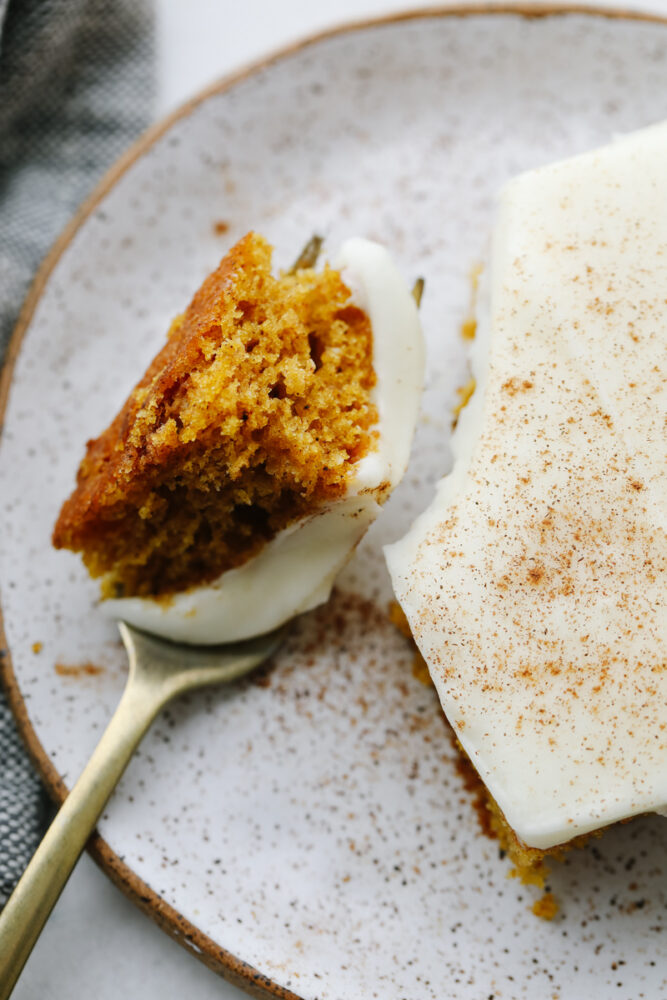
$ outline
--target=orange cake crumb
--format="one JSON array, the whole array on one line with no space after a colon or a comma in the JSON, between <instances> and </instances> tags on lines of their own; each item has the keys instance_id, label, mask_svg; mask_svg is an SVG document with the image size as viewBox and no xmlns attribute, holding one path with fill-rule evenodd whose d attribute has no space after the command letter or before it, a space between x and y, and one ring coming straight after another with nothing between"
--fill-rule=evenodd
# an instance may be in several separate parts
<instances>
[{"instance_id":1,"label":"orange cake crumb","mask_svg":"<svg viewBox=\"0 0 667 1000\"><path fill-rule=\"evenodd\" d=\"M460 414L466 406L474 393L476 386L476 381L474 377L470 377L467 382L456 390L460 400L453 410L453 417L452 426L455 427L458 421Z\"/></svg>"},{"instance_id":2,"label":"orange cake crumb","mask_svg":"<svg viewBox=\"0 0 667 1000\"><path fill-rule=\"evenodd\" d=\"M412 644L414 651L412 670L413 677L418 680L423 684L428 685L431 683L430 674L426 662L417 647L412 635L408 621L400 605L397 601L391 601L389 607L389 618L392 623Z\"/></svg>"},{"instance_id":3,"label":"orange cake crumb","mask_svg":"<svg viewBox=\"0 0 667 1000\"><path fill-rule=\"evenodd\" d=\"M75 677L79 677L84 675L93 676L100 674L104 672L104 668L96 665L89 662L76 665L68 665L59 662L55 664L54 670L59 676Z\"/></svg>"},{"instance_id":4,"label":"orange cake crumb","mask_svg":"<svg viewBox=\"0 0 667 1000\"><path fill-rule=\"evenodd\" d=\"M546 892L544 895L534 902L531 908L533 914L544 920L549 921L553 920L559 911L559 906L555 898L552 893Z\"/></svg>"},{"instance_id":5,"label":"orange cake crumb","mask_svg":"<svg viewBox=\"0 0 667 1000\"><path fill-rule=\"evenodd\" d=\"M475 336L476 336L477 322L474 318L468 318L461 324L461 335L464 340L474 340Z\"/></svg>"},{"instance_id":6,"label":"orange cake crumb","mask_svg":"<svg viewBox=\"0 0 667 1000\"><path fill-rule=\"evenodd\" d=\"M54 546L80 552L92 577L104 576L103 596L164 596L217 578L221 573L245 562L279 531L319 505L344 494L352 466L374 445L377 413L370 396L376 379L372 364L372 334L367 314L350 302L350 293L337 272L326 266L319 274L309 267L275 278L271 273L271 248L261 236L251 233L242 239L203 283L185 313L173 322L167 341L110 426L88 445L72 496L65 502L54 530Z\"/></svg>"},{"instance_id":7,"label":"orange cake crumb","mask_svg":"<svg viewBox=\"0 0 667 1000\"><path fill-rule=\"evenodd\" d=\"M483 270L483 264L480 261L471 268L470 276L471 288L471 294L469 312L467 316L462 322L460 331L463 339L470 341L474 340L477 332L476 305L480 277Z\"/></svg>"},{"instance_id":8,"label":"orange cake crumb","mask_svg":"<svg viewBox=\"0 0 667 1000\"><path fill-rule=\"evenodd\" d=\"M410 626L403 610L397 601L391 601L389 605L389 618L391 622L403 636L414 642Z\"/></svg>"}]
</instances>

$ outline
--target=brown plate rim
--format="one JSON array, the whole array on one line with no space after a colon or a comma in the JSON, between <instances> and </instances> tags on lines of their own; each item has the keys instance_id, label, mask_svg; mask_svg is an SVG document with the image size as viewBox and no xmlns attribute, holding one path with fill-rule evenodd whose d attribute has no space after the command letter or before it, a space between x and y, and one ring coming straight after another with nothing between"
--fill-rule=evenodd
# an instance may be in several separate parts
<instances>
[{"instance_id":1,"label":"brown plate rim","mask_svg":"<svg viewBox=\"0 0 667 1000\"><path fill-rule=\"evenodd\" d=\"M28 292L9 342L0 378L0 435L2 430L14 369L23 339L51 273L75 235L103 199L132 165L143 155L179 120L187 116L209 97L226 92L247 78L305 49L332 38L371 28L434 17L516 16L533 19L570 15L583 15L601 19L651 23L667 26L667 15L631 10L588 6L584 4L490 3L416 9L346 22L311 34L245 66L209 85L145 131L105 174L79 208L55 242L40 266ZM127 866L98 833L94 832L86 847L89 854L120 890L175 940L212 970L234 985L260 1000L304 1000L216 943L165 901ZM53 800L60 805L68 794L68 789L40 742L31 723L13 668L0 604L0 678L25 745Z\"/></svg>"}]
</instances>

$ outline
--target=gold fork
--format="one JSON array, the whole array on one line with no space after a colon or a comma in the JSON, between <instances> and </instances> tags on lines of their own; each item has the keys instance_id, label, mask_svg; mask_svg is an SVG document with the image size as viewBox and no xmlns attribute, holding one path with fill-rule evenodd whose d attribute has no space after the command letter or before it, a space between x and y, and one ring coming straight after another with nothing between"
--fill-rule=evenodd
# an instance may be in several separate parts
<instances>
[{"instance_id":1,"label":"gold fork","mask_svg":"<svg viewBox=\"0 0 667 1000\"><path fill-rule=\"evenodd\" d=\"M129 674L126 686L117 708L84 770L65 800L0 916L0 1000L8 998L105 805L139 743L160 710L177 695L199 687L238 679L267 659L279 646L284 629L240 643L214 647L197 647L175 644L141 632L121 622L118 626L129 657Z\"/></svg>"}]
</instances>

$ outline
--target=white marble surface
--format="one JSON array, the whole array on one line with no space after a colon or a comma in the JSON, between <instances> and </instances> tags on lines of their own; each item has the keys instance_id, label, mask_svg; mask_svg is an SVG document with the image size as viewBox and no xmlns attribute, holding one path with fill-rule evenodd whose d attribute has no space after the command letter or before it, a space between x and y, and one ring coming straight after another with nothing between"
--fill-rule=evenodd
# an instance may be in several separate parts
<instances>
[{"instance_id":1,"label":"white marble surface","mask_svg":"<svg viewBox=\"0 0 667 1000\"><path fill-rule=\"evenodd\" d=\"M120 894L87 857L82 858L31 957L14 995L18 1000L69 1000L73 997L95 997L99 1000L141 996L143 1000L168 1000L185 997L194 1000L239 1000L244 995L224 982L172 942ZM156 0L158 19L158 92L156 118L169 111L203 86L288 43L341 22L409 8L440 7L444 4L403 0L326 0L318 4L304 0L247 0L242 4L226 4L216 0ZM640 4L608 0L607 4L589 0L589 6L633 8L667 15L666 0L645 0Z\"/></svg>"}]
</instances>

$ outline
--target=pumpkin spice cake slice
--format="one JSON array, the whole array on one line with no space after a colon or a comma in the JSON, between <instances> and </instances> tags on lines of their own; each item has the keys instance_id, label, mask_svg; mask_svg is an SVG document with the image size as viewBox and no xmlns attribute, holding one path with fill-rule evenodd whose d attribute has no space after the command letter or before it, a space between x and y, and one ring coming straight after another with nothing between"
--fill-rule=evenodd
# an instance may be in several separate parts
<instances>
[{"instance_id":1,"label":"pumpkin spice cake slice","mask_svg":"<svg viewBox=\"0 0 667 1000\"><path fill-rule=\"evenodd\" d=\"M423 347L415 302L383 247L357 238L342 246L338 270L299 266L278 278L271 274L271 247L252 232L239 242L200 287L185 313L173 322L167 341L108 428L88 444L73 493L63 506L53 534L54 545L81 553L90 574L102 578L103 605L113 616L176 640L199 643L230 641L268 630L327 599L333 581L406 468L423 378Z\"/></svg>"},{"instance_id":2,"label":"pumpkin spice cake slice","mask_svg":"<svg viewBox=\"0 0 667 1000\"><path fill-rule=\"evenodd\" d=\"M477 388L462 413L453 438L454 468L438 487L436 497L403 540L386 550L394 587L460 745L484 783L495 827L525 877L540 872L544 858L617 821L667 808L667 534L667 123L619 139L605 148L519 176L503 192L488 266L479 289L477 336L471 353Z\"/></svg>"}]
</instances>

